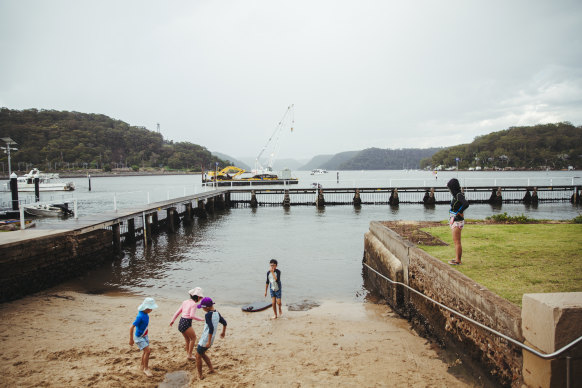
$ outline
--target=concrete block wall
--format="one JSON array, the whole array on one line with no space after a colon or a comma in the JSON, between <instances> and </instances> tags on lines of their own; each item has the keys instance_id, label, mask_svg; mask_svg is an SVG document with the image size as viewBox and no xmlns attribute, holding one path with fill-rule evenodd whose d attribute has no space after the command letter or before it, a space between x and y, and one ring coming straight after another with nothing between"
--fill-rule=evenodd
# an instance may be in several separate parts
<instances>
[{"instance_id":1,"label":"concrete block wall","mask_svg":"<svg viewBox=\"0 0 582 388\"><path fill-rule=\"evenodd\" d=\"M371 222L369 231L365 237L365 247L364 262L391 279L397 280L397 274L402 271L403 283L453 309L512 338L522 341L523 337L521 330L521 311L519 307L496 295L448 265L419 249L379 222ZM380 283L389 283L365 269L366 278L374 279L369 281L373 290L384 296L395 310L408 317L416 328L423 334L434 336L444 343L459 348L473 359L479 361L502 385L520 387L522 380L522 350L491 333L461 319L413 292L396 291ZM379 241L385 249L374 246L373 241ZM403 295L402 299L397 298L398 293ZM399 263L394 265L393 256Z\"/></svg>"},{"instance_id":2,"label":"concrete block wall","mask_svg":"<svg viewBox=\"0 0 582 388\"><path fill-rule=\"evenodd\" d=\"M115 257L112 239L112 231L101 229L80 235L66 233L1 245L0 250L0 302L12 300L50 287L81 274L85 271Z\"/></svg>"},{"instance_id":3,"label":"concrete block wall","mask_svg":"<svg viewBox=\"0 0 582 388\"><path fill-rule=\"evenodd\" d=\"M364 246L365 244L364 255L364 261L368 263L374 263L374 268L379 272L398 282L403 282L403 268L400 262L373 233L367 232L365 235ZM368 275L365 278L367 287L375 290L387 299L388 299L391 306L402 306L404 303L404 294L402 288L392 284L386 281L372 271L368 271Z\"/></svg>"},{"instance_id":4,"label":"concrete block wall","mask_svg":"<svg viewBox=\"0 0 582 388\"><path fill-rule=\"evenodd\" d=\"M553 353L582 336L582 292L563 293L525 294L522 299L522 325L526 344L540 352L546 354ZM527 351L523 351L523 368L524 382L531 387L547 388L554 387L582 387L582 345L579 344L552 360L545 360ZM567 376L569 371L570 385L568 385ZM566 357L570 357L568 369Z\"/></svg>"}]
</instances>

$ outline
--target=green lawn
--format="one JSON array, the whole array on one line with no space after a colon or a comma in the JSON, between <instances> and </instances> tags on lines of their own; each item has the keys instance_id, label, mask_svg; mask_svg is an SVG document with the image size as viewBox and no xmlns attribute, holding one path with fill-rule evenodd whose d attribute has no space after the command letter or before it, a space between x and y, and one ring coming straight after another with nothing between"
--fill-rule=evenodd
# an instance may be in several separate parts
<instances>
[{"instance_id":1,"label":"green lawn","mask_svg":"<svg viewBox=\"0 0 582 388\"><path fill-rule=\"evenodd\" d=\"M582 291L582 224L518 224L514 225L486 224L466 224L462 232L463 264L454 268L504 298L520 306L523 293L541 293ZM450 228L446 226L422 229L446 242L449 246L421 246L419 247L442 261L447 261L455 257Z\"/></svg>"}]
</instances>

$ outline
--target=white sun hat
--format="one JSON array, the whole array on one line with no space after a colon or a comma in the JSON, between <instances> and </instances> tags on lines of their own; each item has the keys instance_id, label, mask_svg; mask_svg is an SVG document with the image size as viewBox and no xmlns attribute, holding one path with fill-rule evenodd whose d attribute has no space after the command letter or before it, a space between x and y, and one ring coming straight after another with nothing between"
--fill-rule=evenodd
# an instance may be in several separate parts
<instances>
[{"instance_id":1,"label":"white sun hat","mask_svg":"<svg viewBox=\"0 0 582 388\"><path fill-rule=\"evenodd\" d=\"M147 309L151 309L152 310L158 308L158 306L155 301L154 298L148 297L146 297L143 302L138 308L138 311L143 311Z\"/></svg>"},{"instance_id":2,"label":"white sun hat","mask_svg":"<svg viewBox=\"0 0 582 388\"><path fill-rule=\"evenodd\" d=\"M202 288L198 287L194 287L196 288L190 290L189 293L190 296L197 296L202 298L203 296L203 292Z\"/></svg>"}]
</instances>

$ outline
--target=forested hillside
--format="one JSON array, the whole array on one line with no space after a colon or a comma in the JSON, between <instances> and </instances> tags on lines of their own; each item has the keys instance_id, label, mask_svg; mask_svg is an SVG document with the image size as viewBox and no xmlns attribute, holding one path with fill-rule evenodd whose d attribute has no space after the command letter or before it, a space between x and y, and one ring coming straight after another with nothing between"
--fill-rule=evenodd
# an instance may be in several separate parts
<instances>
[{"instance_id":1,"label":"forested hillside","mask_svg":"<svg viewBox=\"0 0 582 388\"><path fill-rule=\"evenodd\" d=\"M351 158L340 165L339 169L344 170L371 170L369 169L382 170L411 169L418 169L420 166L420 161L424 158L431 156L442 148L412 149L387 149L369 148L359 152Z\"/></svg>"},{"instance_id":2,"label":"forested hillside","mask_svg":"<svg viewBox=\"0 0 582 388\"><path fill-rule=\"evenodd\" d=\"M320 168L326 168L328 167L324 167L325 163L332 159L334 155L318 155L313 157L312 157L310 161L299 168L301 170L307 171Z\"/></svg>"},{"instance_id":3,"label":"forested hillside","mask_svg":"<svg viewBox=\"0 0 582 388\"><path fill-rule=\"evenodd\" d=\"M359 151L349 151L343 152L333 155L319 155L315 157L302 168L305 170L309 170L317 168L323 168L329 170L384 170L391 169L395 170L404 169L418 169L420 165L420 161L424 158L430 157L442 148L418 149L388 149L371 148Z\"/></svg>"},{"instance_id":4,"label":"forested hillside","mask_svg":"<svg viewBox=\"0 0 582 388\"><path fill-rule=\"evenodd\" d=\"M213 168L217 161L222 167L229 163L211 154L205 147L187 142L178 142L166 141L161 134L114 119L104 115L62 111L29 109L20 111L0 108L0 138L9 137L18 143L18 151L11 153L13 170L37 167L42 170L92 168L108 169L126 167L162 167L174 169L187 169L199 171L202 166ZM7 158L3 152L0 156L0 162L6 164Z\"/></svg>"},{"instance_id":5,"label":"forested hillside","mask_svg":"<svg viewBox=\"0 0 582 388\"><path fill-rule=\"evenodd\" d=\"M332 158L325 163L324 163L322 168L330 170L343 170L342 165L348 161L361 151L344 151L346 152L341 152L332 156Z\"/></svg>"},{"instance_id":6,"label":"forested hillside","mask_svg":"<svg viewBox=\"0 0 582 388\"><path fill-rule=\"evenodd\" d=\"M466 169L471 167L496 168L539 169L562 169L572 166L576 168L582 168L582 126L577 127L566 122L551 124L547 124L532 126L514 127L475 138L472 143L454 146L435 153L431 158L423 160L422 167L429 166L436 167L440 165L445 166L456 166L456 158L459 158L459 169Z\"/></svg>"}]
</instances>

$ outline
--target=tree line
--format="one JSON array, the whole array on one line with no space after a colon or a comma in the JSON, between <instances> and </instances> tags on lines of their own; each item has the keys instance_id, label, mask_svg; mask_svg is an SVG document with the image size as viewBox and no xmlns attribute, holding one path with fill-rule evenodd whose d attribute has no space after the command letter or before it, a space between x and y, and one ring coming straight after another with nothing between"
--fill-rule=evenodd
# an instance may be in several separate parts
<instances>
[{"instance_id":1,"label":"tree line","mask_svg":"<svg viewBox=\"0 0 582 388\"><path fill-rule=\"evenodd\" d=\"M17 167L23 165L36 167L42 170L94 168L108 170L115 168L131 168L136 169L148 167L200 171L202 167L212 170L217 162L222 168L230 163L211 154L205 147L188 142L176 142L165 140L161 134L142 127L132 126L125 122L113 119L105 115L63 111L30 109L22 110L13 110L6 108L0 108L0 138L9 137L17 143L18 152L11 152L12 166ZM1 166L7 165L7 154L1 153L0 158ZM0 146L6 146L1 141Z\"/></svg>"},{"instance_id":2,"label":"tree line","mask_svg":"<svg viewBox=\"0 0 582 388\"><path fill-rule=\"evenodd\" d=\"M572 166L577 169L582 167L582 126L577 127L568 122L558 122L560 123L543 124L532 126L511 127L508 129L476 137L472 143L459 145L440 150L431 157L423 159L421 163L421 168L452 167L458 165L460 169L466 169L474 167L489 168L540 169L564 169Z\"/></svg>"}]
</instances>

